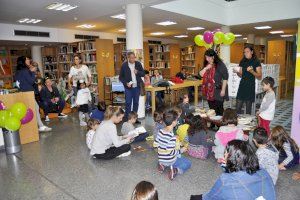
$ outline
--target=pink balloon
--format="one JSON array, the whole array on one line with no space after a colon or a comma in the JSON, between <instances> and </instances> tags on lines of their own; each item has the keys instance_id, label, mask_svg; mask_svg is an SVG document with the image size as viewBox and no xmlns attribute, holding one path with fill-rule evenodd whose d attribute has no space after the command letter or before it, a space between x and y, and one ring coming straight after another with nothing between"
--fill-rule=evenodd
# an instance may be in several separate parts
<instances>
[{"instance_id":1,"label":"pink balloon","mask_svg":"<svg viewBox=\"0 0 300 200\"><path fill-rule=\"evenodd\" d=\"M211 44L213 41L213 33L210 31L205 31L203 35L203 37L204 41L208 44Z\"/></svg>"},{"instance_id":2,"label":"pink balloon","mask_svg":"<svg viewBox=\"0 0 300 200\"><path fill-rule=\"evenodd\" d=\"M25 124L29 122L33 119L34 114L31 108L28 108L26 113L25 118L24 116L21 120L21 124Z\"/></svg>"},{"instance_id":3,"label":"pink balloon","mask_svg":"<svg viewBox=\"0 0 300 200\"><path fill-rule=\"evenodd\" d=\"M0 110L5 110L6 108L3 102L0 100Z\"/></svg>"}]
</instances>

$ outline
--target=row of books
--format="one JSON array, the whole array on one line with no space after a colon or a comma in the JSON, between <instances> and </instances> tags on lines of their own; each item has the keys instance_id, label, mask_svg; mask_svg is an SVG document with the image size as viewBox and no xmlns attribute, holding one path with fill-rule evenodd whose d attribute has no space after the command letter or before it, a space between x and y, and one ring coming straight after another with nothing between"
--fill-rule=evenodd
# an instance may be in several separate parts
<instances>
[{"instance_id":1,"label":"row of books","mask_svg":"<svg viewBox=\"0 0 300 200\"><path fill-rule=\"evenodd\" d=\"M78 44L78 50L79 52L83 51L94 50L96 49L96 45L95 42L81 42L79 43Z\"/></svg>"},{"instance_id":2,"label":"row of books","mask_svg":"<svg viewBox=\"0 0 300 200\"><path fill-rule=\"evenodd\" d=\"M84 53L86 54L81 54L81 58L83 63L90 62L96 62L96 54L94 53Z\"/></svg>"}]
</instances>

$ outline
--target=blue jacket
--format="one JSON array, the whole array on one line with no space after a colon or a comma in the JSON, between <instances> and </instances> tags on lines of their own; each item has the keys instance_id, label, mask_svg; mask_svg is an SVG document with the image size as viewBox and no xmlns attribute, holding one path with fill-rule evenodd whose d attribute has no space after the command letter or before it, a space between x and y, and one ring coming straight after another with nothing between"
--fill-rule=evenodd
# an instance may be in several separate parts
<instances>
[{"instance_id":1,"label":"blue jacket","mask_svg":"<svg viewBox=\"0 0 300 200\"><path fill-rule=\"evenodd\" d=\"M126 61L122 64L120 73L119 78L119 80L123 83L124 87L128 89L127 84L128 83L131 81L132 81L131 72L130 67L129 69L128 61ZM135 69L138 71L136 75L137 85L139 88L142 81L141 77L144 77L145 73L141 63L137 61L135 61Z\"/></svg>"},{"instance_id":2,"label":"blue jacket","mask_svg":"<svg viewBox=\"0 0 300 200\"><path fill-rule=\"evenodd\" d=\"M275 190L273 182L269 174L263 169L262 169L251 175L243 171L236 172L230 173L223 173L216 182L215 184L209 192L203 195L203 200L253 200L261 196L268 200L275 200L276 198Z\"/></svg>"},{"instance_id":3,"label":"blue jacket","mask_svg":"<svg viewBox=\"0 0 300 200\"><path fill-rule=\"evenodd\" d=\"M58 87L52 86L52 88L53 92L51 93L46 86L43 86L43 87L40 93L41 101L44 102L51 103L51 99L52 99L56 97L59 97L57 98L62 99L60 94L57 88Z\"/></svg>"},{"instance_id":4,"label":"blue jacket","mask_svg":"<svg viewBox=\"0 0 300 200\"><path fill-rule=\"evenodd\" d=\"M37 86L35 82L36 78L34 72L31 72L27 67L16 72L15 78L16 84L20 91L24 92L31 91L35 91L33 92L37 93Z\"/></svg>"}]
</instances>

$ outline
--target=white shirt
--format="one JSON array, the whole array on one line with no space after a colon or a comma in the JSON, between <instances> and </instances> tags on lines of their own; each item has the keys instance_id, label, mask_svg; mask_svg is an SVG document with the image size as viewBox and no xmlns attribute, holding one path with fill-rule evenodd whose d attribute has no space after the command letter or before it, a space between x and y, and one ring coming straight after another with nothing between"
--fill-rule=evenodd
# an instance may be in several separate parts
<instances>
[{"instance_id":1,"label":"white shirt","mask_svg":"<svg viewBox=\"0 0 300 200\"><path fill-rule=\"evenodd\" d=\"M87 134L86 135L86 143L89 149L91 149L91 146L92 142L95 132L94 130L89 130Z\"/></svg>"},{"instance_id":2,"label":"white shirt","mask_svg":"<svg viewBox=\"0 0 300 200\"><path fill-rule=\"evenodd\" d=\"M89 81L88 78L91 77L91 73L89 69L86 65L81 65L81 67L79 68L77 68L74 66L71 67L69 75L69 78L72 78L73 82L73 86L76 87L77 87L77 83L79 80L83 80L87 83Z\"/></svg>"},{"instance_id":3,"label":"white shirt","mask_svg":"<svg viewBox=\"0 0 300 200\"><path fill-rule=\"evenodd\" d=\"M82 105L87 104L92 100L91 98L91 94L89 89L87 88L83 88L85 89L80 89L77 94L76 103L76 105Z\"/></svg>"},{"instance_id":4,"label":"white shirt","mask_svg":"<svg viewBox=\"0 0 300 200\"><path fill-rule=\"evenodd\" d=\"M106 150L113 146L118 147L128 143L130 139L124 139L122 140L120 136L117 135L117 128L115 124L110 120L104 120L99 126L97 129L93 139L92 142L90 155L99 154L104 154Z\"/></svg>"},{"instance_id":5,"label":"white shirt","mask_svg":"<svg viewBox=\"0 0 300 200\"><path fill-rule=\"evenodd\" d=\"M137 87L137 84L136 75L134 71L135 69L135 63L131 64L133 63L128 62L128 65L131 71L131 75L133 84L132 87Z\"/></svg>"}]
</instances>

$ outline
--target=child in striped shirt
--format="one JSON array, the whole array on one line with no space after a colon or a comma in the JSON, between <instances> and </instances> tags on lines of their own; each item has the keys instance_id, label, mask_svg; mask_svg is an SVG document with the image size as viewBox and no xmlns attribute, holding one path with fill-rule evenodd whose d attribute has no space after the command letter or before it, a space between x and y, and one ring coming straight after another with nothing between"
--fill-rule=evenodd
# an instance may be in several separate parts
<instances>
[{"instance_id":1,"label":"child in striped shirt","mask_svg":"<svg viewBox=\"0 0 300 200\"><path fill-rule=\"evenodd\" d=\"M177 123L178 115L177 111L172 110L168 110L163 115L163 120L166 126L166 127L160 130L156 136L155 141L158 145L158 169L161 174L165 171L165 168L169 168L168 175L169 180L173 180L177 174L182 174L188 170L191 166L191 161L180 154L185 152L186 148L180 149L176 148L176 137L174 134L173 130Z\"/></svg>"}]
</instances>

